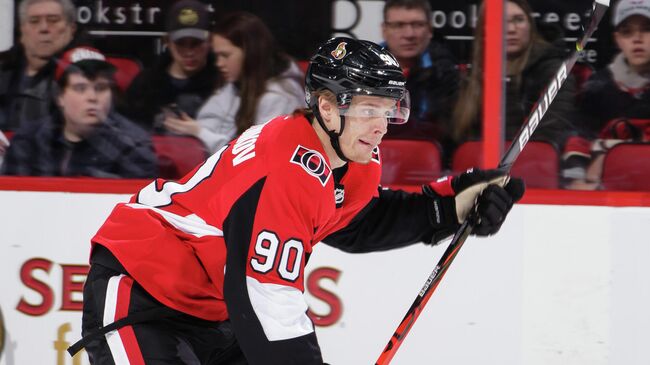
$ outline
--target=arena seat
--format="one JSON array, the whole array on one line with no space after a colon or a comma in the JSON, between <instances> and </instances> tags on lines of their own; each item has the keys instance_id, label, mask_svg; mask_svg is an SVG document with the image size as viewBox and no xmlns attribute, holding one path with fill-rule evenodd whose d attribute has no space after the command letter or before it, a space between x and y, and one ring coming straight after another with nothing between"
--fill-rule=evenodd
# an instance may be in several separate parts
<instances>
[{"instance_id":1,"label":"arena seat","mask_svg":"<svg viewBox=\"0 0 650 365\"><path fill-rule=\"evenodd\" d=\"M571 70L570 73L574 76L576 84L576 91L581 92L585 83L591 76L594 72L594 67L587 63L576 63Z\"/></svg>"},{"instance_id":2,"label":"arena seat","mask_svg":"<svg viewBox=\"0 0 650 365\"><path fill-rule=\"evenodd\" d=\"M13 138L14 132L12 131L2 131L2 132L8 140L11 140L12 136Z\"/></svg>"},{"instance_id":3,"label":"arena seat","mask_svg":"<svg viewBox=\"0 0 650 365\"><path fill-rule=\"evenodd\" d=\"M621 143L611 148L606 155L604 161L601 184L603 189L608 190L639 191L650 191L650 143Z\"/></svg>"},{"instance_id":4,"label":"arena seat","mask_svg":"<svg viewBox=\"0 0 650 365\"><path fill-rule=\"evenodd\" d=\"M193 137L185 136L161 135L155 135L152 137L154 149L158 159L159 177L170 179L177 179L182 177L207 158L208 156L207 150L201 141Z\"/></svg>"},{"instance_id":5,"label":"arena seat","mask_svg":"<svg viewBox=\"0 0 650 365\"><path fill-rule=\"evenodd\" d=\"M309 60L299 60L295 62L297 63L297 64L303 73L305 75L309 66Z\"/></svg>"},{"instance_id":6,"label":"arena seat","mask_svg":"<svg viewBox=\"0 0 650 365\"><path fill-rule=\"evenodd\" d=\"M511 175L524 178L527 187L531 188L554 189L559 188L559 170L560 156L556 148L550 143L539 141L530 141L518 158L511 171ZM463 172L469 168L481 165L481 159L482 141L469 141L460 145L454 152L452 158L452 171L455 173ZM510 144L510 142L506 142L506 149Z\"/></svg>"},{"instance_id":7,"label":"arena seat","mask_svg":"<svg viewBox=\"0 0 650 365\"><path fill-rule=\"evenodd\" d=\"M382 170L381 185L418 185L425 184L440 176L441 170L441 154L439 146L435 142L423 140L390 139L382 141L379 148L382 162Z\"/></svg>"},{"instance_id":8,"label":"arena seat","mask_svg":"<svg viewBox=\"0 0 650 365\"><path fill-rule=\"evenodd\" d=\"M140 62L134 58L122 56L107 56L107 61L116 67L116 70L114 76L116 84L121 91L124 92L127 90L134 78L139 74L142 69L142 66Z\"/></svg>"}]
</instances>

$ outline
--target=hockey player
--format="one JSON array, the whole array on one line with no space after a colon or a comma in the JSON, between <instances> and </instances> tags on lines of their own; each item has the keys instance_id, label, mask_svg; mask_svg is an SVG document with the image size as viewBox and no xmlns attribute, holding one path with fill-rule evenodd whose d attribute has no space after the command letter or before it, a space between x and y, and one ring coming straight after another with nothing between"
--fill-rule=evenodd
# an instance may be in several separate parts
<instances>
[{"instance_id":1,"label":"hockey player","mask_svg":"<svg viewBox=\"0 0 650 365\"><path fill-rule=\"evenodd\" d=\"M475 170L427 184L419 194L380 188L381 157L378 147L389 123L406 123L409 113L405 79L393 55L374 43L338 37L323 44L311 60L306 79L306 97L310 110L277 117L264 125L252 127L178 182L157 180L142 189L127 203L118 204L92 240L91 267L84 289L83 340L70 349L72 353L84 345L93 364L203 364L306 365L323 363L313 324L308 317L304 296L304 268L315 245L320 241L348 252L367 252L393 249L419 242L435 244L452 233L470 213L475 218L475 235L491 235L498 231L513 203L522 197L523 181L506 177L494 170Z\"/></svg>"}]
</instances>

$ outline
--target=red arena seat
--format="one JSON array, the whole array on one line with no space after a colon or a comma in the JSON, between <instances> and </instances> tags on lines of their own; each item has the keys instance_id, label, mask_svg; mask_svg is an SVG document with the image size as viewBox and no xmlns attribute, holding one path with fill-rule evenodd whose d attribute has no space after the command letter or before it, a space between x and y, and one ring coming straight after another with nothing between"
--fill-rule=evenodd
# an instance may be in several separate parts
<instances>
[{"instance_id":1,"label":"red arena seat","mask_svg":"<svg viewBox=\"0 0 650 365\"><path fill-rule=\"evenodd\" d=\"M530 141L518 158L511 171L511 175L524 178L527 187L532 188L555 189L559 188L559 169L560 157L556 148L549 143L540 141ZM470 141L462 144L455 151L452 158L452 171L455 173L463 172L469 168L481 165L481 159L482 141ZM510 142L506 142L506 147L510 146Z\"/></svg>"},{"instance_id":2,"label":"red arena seat","mask_svg":"<svg viewBox=\"0 0 650 365\"><path fill-rule=\"evenodd\" d=\"M590 78L594 71L593 67L586 63L576 63L570 72L574 76L576 85L576 89L578 92L582 91L584 85L586 81Z\"/></svg>"},{"instance_id":3,"label":"red arena seat","mask_svg":"<svg viewBox=\"0 0 650 365\"><path fill-rule=\"evenodd\" d=\"M441 154L439 146L435 142L422 140L407 140L392 139L382 141L380 145L380 154L382 161L382 170L381 185L418 185L425 184L435 179L440 176L441 168Z\"/></svg>"},{"instance_id":4,"label":"red arena seat","mask_svg":"<svg viewBox=\"0 0 650 365\"><path fill-rule=\"evenodd\" d=\"M303 73L305 75L309 66L309 60L299 60L296 62Z\"/></svg>"},{"instance_id":5,"label":"red arena seat","mask_svg":"<svg viewBox=\"0 0 650 365\"><path fill-rule=\"evenodd\" d=\"M107 61L116 67L116 70L114 76L115 82L118 87L122 92L126 91L135 77L139 74L142 69L141 63L137 60L129 57L117 56L107 56Z\"/></svg>"},{"instance_id":6,"label":"red arena seat","mask_svg":"<svg viewBox=\"0 0 650 365\"><path fill-rule=\"evenodd\" d=\"M646 143L621 143L611 148L605 156L602 175L602 188L608 190L641 191L650 191L650 144Z\"/></svg>"},{"instance_id":7,"label":"red arena seat","mask_svg":"<svg viewBox=\"0 0 650 365\"><path fill-rule=\"evenodd\" d=\"M154 135L152 138L155 151L158 159L159 177L169 179L177 179L182 177L205 160L208 156L207 150L201 141L193 137L185 136L161 135Z\"/></svg>"},{"instance_id":8,"label":"red arena seat","mask_svg":"<svg viewBox=\"0 0 650 365\"><path fill-rule=\"evenodd\" d=\"M8 140L12 140L10 139L13 137L14 133L13 131L1 131Z\"/></svg>"}]
</instances>

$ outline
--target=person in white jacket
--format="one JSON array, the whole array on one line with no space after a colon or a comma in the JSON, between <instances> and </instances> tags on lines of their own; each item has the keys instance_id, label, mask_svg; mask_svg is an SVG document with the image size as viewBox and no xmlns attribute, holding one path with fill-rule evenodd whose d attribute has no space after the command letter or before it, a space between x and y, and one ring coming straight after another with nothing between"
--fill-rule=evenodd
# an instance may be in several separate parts
<instances>
[{"instance_id":1,"label":"person in white jacket","mask_svg":"<svg viewBox=\"0 0 650 365\"><path fill-rule=\"evenodd\" d=\"M181 112L177 117L167 118L165 125L166 129L173 133L197 137L205 144L210 153L214 153L251 126L264 123L276 116L289 113L306 107L303 88L304 76L298 65L279 49L271 32L261 19L252 14L244 12L234 12L223 17L215 26L212 33L212 45L217 61L217 66L224 82L200 109L195 120Z\"/></svg>"}]
</instances>

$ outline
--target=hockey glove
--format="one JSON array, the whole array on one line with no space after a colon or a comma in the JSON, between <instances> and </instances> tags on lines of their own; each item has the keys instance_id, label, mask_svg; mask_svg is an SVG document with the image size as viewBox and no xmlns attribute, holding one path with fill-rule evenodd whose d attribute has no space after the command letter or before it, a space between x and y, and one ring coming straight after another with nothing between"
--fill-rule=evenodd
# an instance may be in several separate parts
<instances>
[{"instance_id":1,"label":"hockey glove","mask_svg":"<svg viewBox=\"0 0 650 365\"><path fill-rule=\"evenodd\" d=\"M473 234L481 236L486 236L498 232L513 204L521 198L525 190L523 180L516 178L511 178L498 170L489 170L471 169L457 176L446 176L423 187L423 193L433 199L433 205L430 216L430 220L436 231L431 243L436 244L453 233L464 220L470 219L474 227Z\"/></svg>"}]
</instances>

